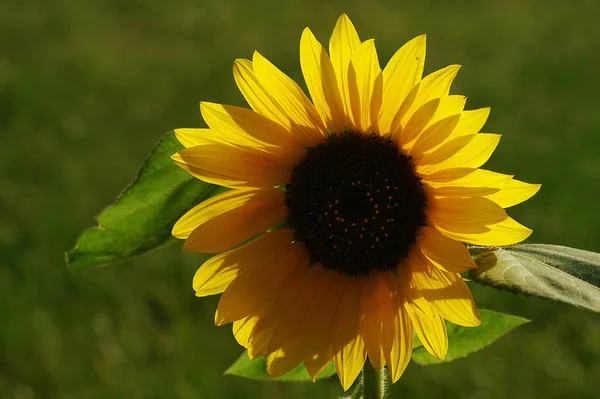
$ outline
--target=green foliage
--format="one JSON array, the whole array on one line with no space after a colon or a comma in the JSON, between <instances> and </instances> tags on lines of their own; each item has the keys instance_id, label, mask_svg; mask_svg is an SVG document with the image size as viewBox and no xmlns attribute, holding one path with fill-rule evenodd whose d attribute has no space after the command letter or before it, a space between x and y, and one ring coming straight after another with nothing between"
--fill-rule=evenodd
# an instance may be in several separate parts
<instances>
[{"instance_id":1,"label":"green foliage","mask_svg":"<svg viewBox=\"0 0 600 399\"><path fill-rule=\"evenodd\" d=\"M263 356L250 361L246 350L236 361L235 363L228 368L225 374L229 374L252 379L263 380L294 381L310 381L312 380L302 363L287 373L277 378L273 379L269 376L266 370L266 358ZM333 362L330 362L317 376L317 380L327 378L337 373Z\"/></svg>"},{"instance_id":2,"label":"green foliage","mask_svg":"<svg viewBox=\"0 0 600 399\"><path fill-rule=\"evenodd\" d=\"M72 268L80 269L123 260L155 248L171 240L171 228L180 216L196 204L214 194L220 187L200 181L174 164L170 157L183 148L172 132L167 132L153 149L143 165L136 179L118 196L113 205L106 208L97 218L98 226L85 230L78 239L75 247L67 253L67 262Z\"/></svg>"},{"instance_id":3,"label":"green foliage","mask_svg":"<svg viewBox=\"0 0 600 399\"><path fill-rule=\"evenodd\" d=\"M501 248L490 249L476 257L477 269L470 271L469 276L473 281L496 288L558 301L590 310L600 313L600 254L573 248L555 245L533 244L527 244Z\"/></svg>"},{"instance_id":4,"label":"green foliage","mask_svg":"<svg viewBox=\"0 0 600 399\"><path fill-rule=\"evenodd\" d=\"M412 360L421 365L428 365L451 361L458 358L464 357L489 345L499 338L513 329L529 321L525 318L484 309L480 309L479 312L481 320L481 325L477 327L464 327L455 325L451 323L447 323L447 331L449 343L446 359L440 360L430 355L423 346L416 347L413 351Z\"/></svg>"}]
</instances>

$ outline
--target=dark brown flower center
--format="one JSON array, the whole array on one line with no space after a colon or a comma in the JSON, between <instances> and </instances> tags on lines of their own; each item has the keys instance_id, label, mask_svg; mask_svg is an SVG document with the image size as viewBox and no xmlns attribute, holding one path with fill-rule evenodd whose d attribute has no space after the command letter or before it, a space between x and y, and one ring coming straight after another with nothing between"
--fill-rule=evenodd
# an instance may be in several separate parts
<instances>
[{"instance_id":1,"label":"dark brown flower center","mask_svg":"<svg viewBox=\"0 0 600 399\"><path fill-rule=\"evenodd\" d=\"M427 200L420 178L416 176L415 169L410 157L403 154L392 140L377 135L347 131L342 133L333 134L321 144L308 148L304 157L293 169L291 178L286 187L285 203L287 208L287 223L293 232L294 240L302 243L312 262L319 263L327 269L354 276L367 276L372 270L395 271L399 262L406 257L415 243L418 229L426 223L425 211Z\"/></svg>"}]
</instances>

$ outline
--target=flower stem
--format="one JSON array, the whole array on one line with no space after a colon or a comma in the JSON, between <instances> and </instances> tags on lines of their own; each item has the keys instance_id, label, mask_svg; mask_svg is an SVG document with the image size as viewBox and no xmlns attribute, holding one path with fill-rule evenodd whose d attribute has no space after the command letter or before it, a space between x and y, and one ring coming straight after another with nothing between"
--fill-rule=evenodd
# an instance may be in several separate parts
<instances>
[{"instance_id":1,"label":"flower stem","mask_svg":"<svg viewBox=\"0 0 600 399\"><path fill-rule=\"evenodd\" d=\"M387 393L388 371L386 367L384 367L378 371L373 367L369 360L366 360L362 373L363 375L363 399L383 399L388 397Z\"/></svg>"}]
</instances>

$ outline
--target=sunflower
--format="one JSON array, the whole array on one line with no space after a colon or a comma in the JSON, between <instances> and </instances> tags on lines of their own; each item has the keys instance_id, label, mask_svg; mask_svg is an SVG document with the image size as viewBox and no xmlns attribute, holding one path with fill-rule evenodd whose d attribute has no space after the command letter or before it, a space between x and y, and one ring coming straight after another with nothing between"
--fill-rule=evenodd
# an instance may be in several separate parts
<instances>
[{"instance_id":1,"label":"sunflower","mask_svg":"<svg viewBox=\"0 0 600 399\"><path fill-rule=\"evenodd\" d=\"M236 340L248 350L250 358L266 356L268 373L276 378L303 362L312 379L333 359L343 388L348 390L368 358L376 370L387 365L393 383L401 376L411 356L414 332L431 355L444 359L448 346L445 320L465 327L481 324L474 300L460 273L476 267L464 243L491 246L513 245L527 238L532 231L506 215L504 209L531 198L541 186L515 180L512 176L479 169L489 158L501 139L497 134L479 133L489 114L489 108L464 110L466 97L448 93L460 66L452 65L422 77L425 55L425 35L414 38L399 49L382 71L373 40L361 41L348 16L340 16L329 42L329 55L307 27L300 39L300 64L312 102L297 84L256 51L251 60L236 59L233 69L235 81L252 110L234 106L202 102L199 109L209 129L175 129L176 136L186 148L173 156L174 162L197 178L232 189L205 201L190 210L175 224L172 235L185 240L185 250L216 254L200 267L192 282L197 296L221 294L215 318L216 325L232 324Z\"/></svg>"}]
</instances>

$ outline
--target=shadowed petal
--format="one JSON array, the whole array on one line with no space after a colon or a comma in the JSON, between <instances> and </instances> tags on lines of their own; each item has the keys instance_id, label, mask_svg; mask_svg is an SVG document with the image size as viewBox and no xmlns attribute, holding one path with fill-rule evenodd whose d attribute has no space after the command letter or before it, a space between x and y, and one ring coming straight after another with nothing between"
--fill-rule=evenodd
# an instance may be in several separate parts
<instances>
[{"instance_id":1,"label":"shadowed petal","mask_svg":"<svg viewBox=\"0 0 600 399\"><path fill-rule=\"evenodd\" d=\"M261 267L265 262L269 262L272 257L281 256L280 252L285 250L292 245L292 235L290 229L280 229L265 234L258 238L244 245L226 252L216 255L205 262L198 270L194 276L193 283L193 287L196 292L196 296L204 296L217 294L223 292L236 277L240 273L253 271L257 267Z\"/></svg>"}]
</instances>

